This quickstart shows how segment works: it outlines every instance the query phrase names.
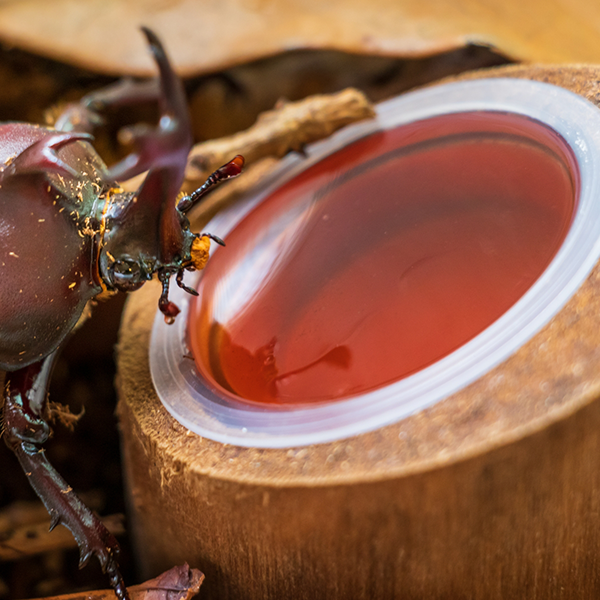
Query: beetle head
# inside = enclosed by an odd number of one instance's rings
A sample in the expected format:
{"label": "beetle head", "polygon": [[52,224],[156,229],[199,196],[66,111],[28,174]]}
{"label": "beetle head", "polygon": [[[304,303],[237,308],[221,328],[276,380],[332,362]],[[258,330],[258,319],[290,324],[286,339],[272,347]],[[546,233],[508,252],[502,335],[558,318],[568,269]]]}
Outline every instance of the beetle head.
{"label": "beetle head", "polygon": [[159,79],[161,118],[157,129],[138,127],[130,131],[136,151],[109,170],[109,180],[124,180],[147,170],[147,174],[140,188],[134,194],[112,189],[107,193],[102,214],[101,234],[96,259],[98,279],[109,289],[128,291],[136,290],[156,272],[163,286],[159,307],[168,322],[172,322],[180,310],[168,299],[169,282],[172,275],[176,275],[177,284],[192,295],[197,293],[183,284],[183,271],[202,268],[207,260],[210,238],[222,244],[220,239],[209,234],[196,234],[190,231],[189,222],[185,214],[213,185],[240,174],[244,161],[240,155],[213,173],[202,187],[192,194],[176,202],[184,178],[188,155],[192,144],[191,129],[183,85],[172,69],[161,43],[152,31],[142,28],[161,74]]}
{"label": "beetle head", "polygon": [[223,241],[216,236],[208,233],[197,234],[190,231],[186,213],[215,185],[240,174],[244,163],[243,157],[237,156],[212,174],[201,187],[189,196],[185,196],[175,205],[170,199],[174,196],[165,196],[165,192],[173,180],[173,174],[164,168],[151,170],[137,193],[128,193],[109,191],[106,197],[101,227],[102,236],[97,259],[98,277],[107,288],[122,291],[133,291],[139,288],[156,273],[163,286],[159,307],[169,324],[179,312],[178,307],[168,300],[169,280],[175,273],[177,284],[191,295],[198,294],[183,283],[183,275],[186,270],[201,270],[208,260],[211,239],[223,246]]}
{"label": "beetle head", "polygon": [[[179,312],[168,300],[168,284],[172,275],[176,273],[178,283],[183,287],[183,271],[204,267],[209,249],[205,248],[205,259],[201,258],[200,246],[207,246],[202,237],[190,231],[188,219],[170,202],[159,202],[161,194],[156,193],[156,175],[150,174],[140,190],[135,194],[115,193],[109,201],[110,205],[105,215],[102,243],[98,256],[98,269],[99,277],[108,289],[128,292],[137,290],[156,273],[163,284],[164,293],[159,305],[170,321]],[[148,188],[148,180],[151,176],[152,185]]]}

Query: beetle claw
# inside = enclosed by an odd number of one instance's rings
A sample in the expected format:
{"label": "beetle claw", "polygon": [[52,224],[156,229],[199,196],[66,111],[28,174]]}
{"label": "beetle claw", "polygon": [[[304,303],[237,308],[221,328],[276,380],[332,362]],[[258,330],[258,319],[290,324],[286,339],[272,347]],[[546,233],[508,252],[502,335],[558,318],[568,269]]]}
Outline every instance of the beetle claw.
{"label": "beetle claw", "polygon": [[84,552],[83,549],[80,549],[80,555],[78,563],[78,568],[81,569],[85,567],[89,562],[93,554],[91,550],[87,549]]}
{"label": "beetle claw", "polygon": [[51,514],[51,523],[49,527],[49,532],[52,532],[60,523],[61,525],[61,518],[59,514],[55,512]]}

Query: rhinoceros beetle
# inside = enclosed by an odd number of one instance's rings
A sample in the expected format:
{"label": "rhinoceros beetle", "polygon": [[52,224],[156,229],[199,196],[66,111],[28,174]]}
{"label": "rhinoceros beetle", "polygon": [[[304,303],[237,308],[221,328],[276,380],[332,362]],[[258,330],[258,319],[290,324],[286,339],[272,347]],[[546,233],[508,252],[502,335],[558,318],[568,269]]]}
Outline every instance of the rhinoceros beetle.
{"label": "rhinoceros beetle", "polygon": [[[123,81],[85,97],[79,105],[70,105],[52,129],[25,123],[0,124],[0,369],[6,371],[1,424],[5,442],[16,455],[31,484],[51,516],[51,529],[60,523],[70,529],[80,548],[80,567],[96,554],[119,600],[129,598],[117,564],[118,544],[99,519],[88,509],[46,459],[42,446],[49,436],[47,389],[57,352],[82,315],[88,302],[104,292],[136,290],[156,272],[163,286],[158,306],[170,323],[180,310],[167,298],[171,276],[175,274],[177,284],[191,294],[197,293],[183,284],[184,271],[202,268],[207,260],[210,240],[222,243],[215,235],[191,233],[186,213],[216,184],[239,174],[244,162],[240,155],[213,173],[201,188],[177,201],[192,141],[183,85],[172,69],[160,41],[152,31],[142,28],[160,73],[157,83]],[[139,125],[129,129],[136,151],[108,170],[93,148],[90,130],[101,121],[100,111],[110,106],[141,101],[155,95],[162,114],[157,128]],[[125,193],[116,182],[147,171],[146,177],[136,193]]]}

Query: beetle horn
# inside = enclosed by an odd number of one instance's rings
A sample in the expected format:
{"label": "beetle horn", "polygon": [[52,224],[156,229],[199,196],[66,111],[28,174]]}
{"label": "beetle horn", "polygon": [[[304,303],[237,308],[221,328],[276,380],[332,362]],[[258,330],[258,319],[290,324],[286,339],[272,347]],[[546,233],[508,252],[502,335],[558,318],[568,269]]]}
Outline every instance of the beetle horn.
{"label": "beetle horn", "polygon": [[172,169],[165,168],[151,169],[137,193],[138,201],[134,209],[144,214],[144,218],[140,219],[140,236],[147,235],[151,236],[155,244],[154,252],[162,265],[168,265],[173,263],[177,256],[181,256],[184,240],[184,235],[182,225],[175,203],[179,190],[179,185],[173,185],[176,175]]}
{"label": "beetle horn", "polygon": [[159,85],[160,89],[159,100],[161,114],[160,125],[156,128],[141,124],[124,128],[121,132],[136,150],[109,170],[110,177],[114,180],[123,181],[155,167],[168,167],[173,170],[174,186],[178,191],[183,181],[188,155],[192,145],[191,126],[182,82],[173,70],[166,53],[158,37],[148,28],[143,27],[142,31],[146,37],[151,51],[159,70]]}
{"label": "beetle horn", "polygon": [[176,199],[184,179],[187,157],[192,145],[191,129],[183,85],[173,70],[160,40],[150,29],[143,27],[142,31],[147,39],[149,46],[160,72],[160,99],[161,117],[158,127],[154,128],[143,125],[134,126],[126,130],[135,148],[134,152],[110,169],[110,176],[115,180],[124,180],[148,170],[146,178],[125,210],[127,214],[127,236],[137,244],[144,239],[143,252],[158,259],[162,265],[170,264],[181,252],[183,241],[182,225],[176,207]]}
{"label": "beetle horn", "polygon": [[150,267],[154,270],[159,266],[172,264],[173,258],[181,254],[184,241],[184,231],[174,204],[178,192],[173,185],[173,171],[167,168],[151,169],[137,192],[133,194],[116,194],[111,202],[112,208],[109,214],[109,224],[104,238],[112,255],[138,257]]}

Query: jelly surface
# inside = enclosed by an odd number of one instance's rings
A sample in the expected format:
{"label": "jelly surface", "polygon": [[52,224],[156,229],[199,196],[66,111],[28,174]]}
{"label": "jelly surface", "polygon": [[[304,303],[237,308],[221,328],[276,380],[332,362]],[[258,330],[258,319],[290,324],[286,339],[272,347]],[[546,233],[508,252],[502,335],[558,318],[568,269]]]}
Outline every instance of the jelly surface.
{"label": "jelly surface", "polygon": [[569,230],[579,189],[576,162],[566,143],[551,129],[526,117],[501,113],[476,112],[436,117],[372,135],[335,152],[278,188],[244,218],[226,238],[227,246],[212,257],[198,285],[199,297],[192,302],[188,324],[188,341],[200,375],[225,397],[260,404],[295,406],[339,400],[382,387],[425,368],[470,340],[504,314],[534,283],[550,263]]}

